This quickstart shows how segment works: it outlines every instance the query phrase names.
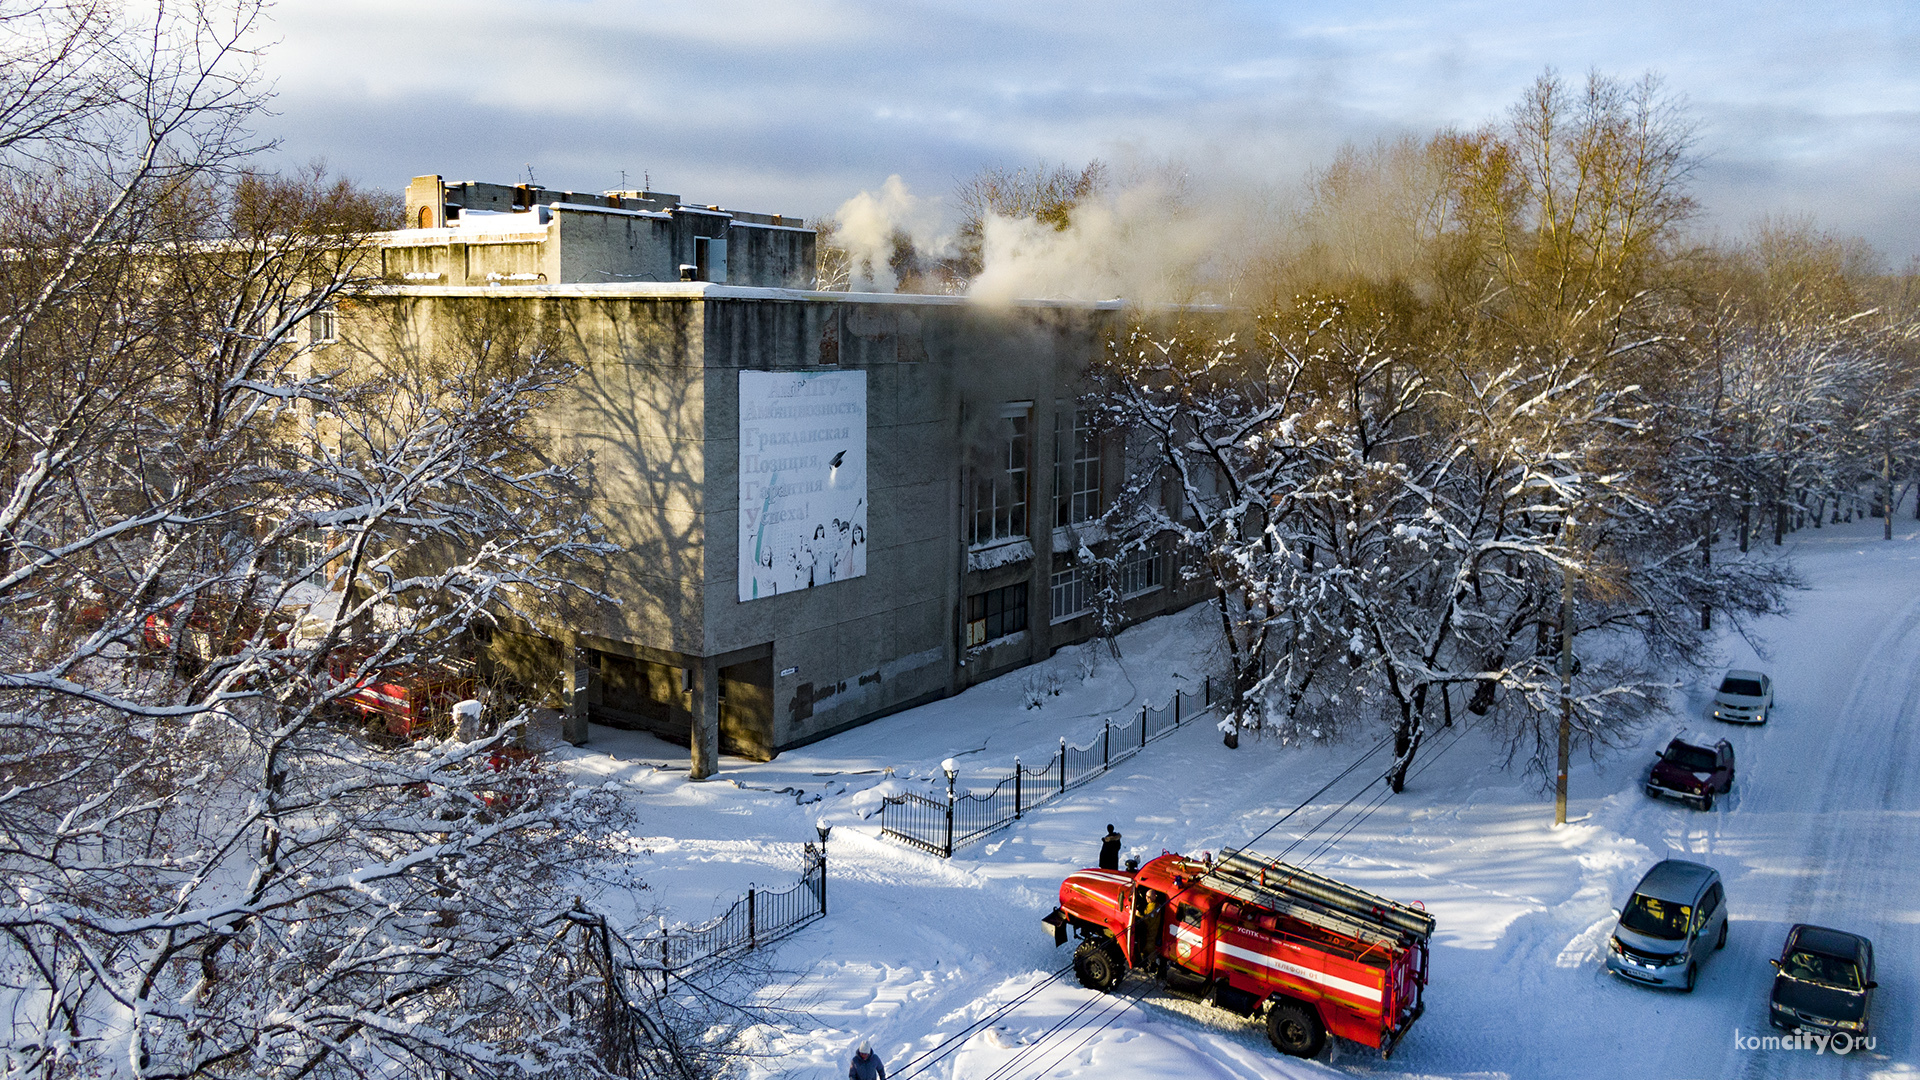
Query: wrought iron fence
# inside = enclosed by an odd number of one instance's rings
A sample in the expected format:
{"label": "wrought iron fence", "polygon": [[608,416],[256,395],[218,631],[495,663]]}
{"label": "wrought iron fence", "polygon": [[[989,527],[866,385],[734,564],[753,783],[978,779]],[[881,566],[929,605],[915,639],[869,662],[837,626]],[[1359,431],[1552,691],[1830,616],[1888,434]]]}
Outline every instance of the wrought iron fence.
{"label": "wrought iron fence", "polygon": [[[1199,694],[1177,691],[1167,703],[1157,707],[1146,704],[1120,724],[1108,717],[1099,736],[1085,747],[1069,745],[1064,737],[1045,766],[1025,766],[1016,757],[1010,774],[986,791],[955,793],[953,774],[949,775],[945,800],[909,791],[884,799],[880,811],[882,836],[943,857],[1010,824],[1035,807],[1104,772],[1213,706],[1210,677]],[[1200,708],[1192,707],[1197,696]]]}
{"label": "wrought iron fence", "polygon": [[636,950],[649,969],[657,964],[661,979],[688,972],[714,959],[740,951],[751,950],[775,941],[827,912],[827,870],[824,833],[820,844],[806,843],[803,847],[803,868],[798,881],[785,889],[767,891],[753,886],[718,917],[696,926],[665,928],[636,942]]}

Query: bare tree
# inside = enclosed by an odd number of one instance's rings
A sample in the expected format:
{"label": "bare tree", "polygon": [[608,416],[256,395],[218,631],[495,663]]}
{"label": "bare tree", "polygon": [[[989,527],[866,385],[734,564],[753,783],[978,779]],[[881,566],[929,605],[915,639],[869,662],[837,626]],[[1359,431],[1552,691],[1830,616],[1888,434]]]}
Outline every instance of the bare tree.
{"label": "bare tree", "polygon": [[1044,162],[1015,169],[987,167],[955,185],[954,200],[960,219],[956,235],[958,253],[948,274],[963,283],[981,273],[985,222],[991,216],[1015,219],[1031,219],[1060,230],[1068,228],[1074,208],[1105,190],[1109,182],[1106,164],[1096,159],[1077,171],[1065,166],[1051,166]]}
{"label": "bare tree", "polygon": [[13,9],[0,23],[11,63],[0,83],[5,180],[0,220],[0,736],[0,1070],[24,1076],[361,1076],[370,1072],[691,1076],[712,1066],[669,1008],[636,993],[627,968],[582,959],[617,928],[573,899],[576,870],[601,856],[599,836],[623,811],[610,794],[572,789],[513,749],[526,717],[509,708],[498,730],[406,741],[366,732],[341,703],[372,672],[460,660],[475,627],[570,595],[569,567],[602,551],[565,463],[530,435],[529,418],[573,377],[574,365],[539,334],[433,338],[417,350],[358,351],[385,309],[367,233],[392,221],[392,203],[311,172],[285,179],[246,172],[245,118],[259,103],[249,42],[259,7],[165,6],[144,25],[109,7],[75,3]]}

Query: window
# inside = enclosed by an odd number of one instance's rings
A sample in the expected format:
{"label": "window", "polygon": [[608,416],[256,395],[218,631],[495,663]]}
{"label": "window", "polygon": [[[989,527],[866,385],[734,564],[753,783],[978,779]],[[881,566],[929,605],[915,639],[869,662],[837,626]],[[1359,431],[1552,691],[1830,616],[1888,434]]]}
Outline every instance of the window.
{"label": "window", "polygon": [[331,343],[338,339],[337,308],[333,303],[326,303],[317,308],[308,318],[310,342],[315,345]]}
{"label": "window", "polygon": [[997,460],[989,467],[974,470],[974,515],[971,543],[976,546],[1028,536],[1027,507],[1028,495],[1030,407],[1025,404],[1003,408],[994,449]]}
{"label": "window", "polygon": [[275,575],[288,580],[305,580],[326,587],[324,558],[330,549],[325,533],[320,529],[307,527],[281,538],[269,551],[267,566]]}
{"label": "window", "polygon": [[1054,453],[1055,527],[1064,526],[1092,520],[1100,515],[1101,462],[1099,437],[1092,427],[1091,410],[1076,409],[1056,411]]}
{"label": "window", "polygon": [[1027,626],[1027,584],[1021,583],[973,595],[968,598],[967,627],[967,646],[972,647],[1025,630]]}
{"label": "window", "polygon": [[1076,616],[1090,609],[1092,589],[1089,575],[1083,574],[1080,566],[1073,566],[1050,575],[1051,617],[1052,621],[1059,621]]}
{"label": "window", "polygon": [[1162,586],[1164,559],[1154,546],[1128,552],[1120,568],[1122,595],[1130,596],[1152,590]]}

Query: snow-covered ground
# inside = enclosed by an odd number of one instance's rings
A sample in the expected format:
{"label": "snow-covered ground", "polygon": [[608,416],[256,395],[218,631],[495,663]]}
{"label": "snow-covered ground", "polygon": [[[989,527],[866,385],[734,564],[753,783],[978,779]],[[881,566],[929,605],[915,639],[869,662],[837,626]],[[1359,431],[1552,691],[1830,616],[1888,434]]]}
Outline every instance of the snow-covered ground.
{"label": "snow-covered ground", "polygon": [[[869,1035],[894,1074],[935,1047],[953,1051],[919,1073],[931,1079],[1379,1076],[1473,1077],[1920,1076],[1913,1043],[1920,936],[1920,695],[1920,530],[1908,519],[1883,543],[1878,520],[1799,532],[1788,549],[1809,584],[1788,615],[1725,637],[1725,663],[1771,671],[1777,688],[1776,712],[1764,728],[1734,729],[1701,719],[1709,687],[1701,681],[1633,748],[1575,764],[1569,826],[1553,829],[1551,796],[1501,765],[1501,748],[1478,732],[1457,730],[1430,744],[1407,790],[1364,818],[1328,815],[1379,769],[1363,768],[1258,844],[1276,854],[1317,825],[1286,857],[1397,899],[1423,901],[1438,919],[1427,1013],[1388,1062],[1373,1051],[1340,1045],[1316,1062],[1280,1058],[1259,1027],[1163,992],[1101,997],[1065,978],[1050,983],[1002,1019],[954,1043],[948,1039],[1048,977],[1069,960],[1039,929],[1065,873],[1092,862],[1107,822],[1141,855],[1237,847],[1346,768],[1366,744],[1284,748],[1251,741],[1227,751],[1210,722],[1195,723],[948,862],[878,839],[875,812],[881,793],[934,782],[942,757],[958,757],[964,776],[999,777],[1014,754],[1043,761],[1062,735],[1082,744],[1101,722],[1198,684],[1205,665],[1204,607],[1123,634],[1120,661],[1085,647],[967,692],[758,764],[729,760],[715,781],[686,782],[684,750],[635,734],[595,728],[589,747],[565,753],[585,783],[604,777],[630,785],[640,816],[634,866],[675,920],[701,921],[749,885],[786,886],[818,819],[832,824],[830,914],[773,949],[790,1020],[767,1030],[755,1077],[839,1077],[859,1037]],[[1877,1049],[1845,1055],[1738,1049],[1735,1035],[1765,1034],[1769,959],[1798,920],[1866,933],[1878,951]],[[1692,996],[1628,986],[1602,972],[1599,954],[1619,903],[1647,866],[1669,852],[1714,865],[1725,878],[1732,919],[1730,943],[1705,966]],[[1728,736],[1740,762],[1735,792],[1707,813],[1647,799],[1638,786],[1653,752],[1682,725]]]}

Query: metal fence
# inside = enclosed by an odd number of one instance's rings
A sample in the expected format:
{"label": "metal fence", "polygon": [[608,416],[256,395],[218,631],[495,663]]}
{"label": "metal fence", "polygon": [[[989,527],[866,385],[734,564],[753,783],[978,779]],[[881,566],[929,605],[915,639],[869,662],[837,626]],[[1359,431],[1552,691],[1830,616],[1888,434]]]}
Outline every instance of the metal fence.
{"label": "metal fence", "polygon": [[820,844],[806,843],[803,847],[803,868],[798,882],[782,890],[763,890],[752,886],[720,916],[697,926],[666,928],[637,942],[636,949],[650,969],[657,962],[662,977],[686,973],[718,957],[763,946],[826,914],[827,910],[825,835]]}
{"label": "metal fence", "polygon": [[909,792],[885,798],[880,809],[881,835],[945,858],[1011,823],[1035,807],[1104,772],[1213,706],[1210,677],[1199,694],[1177,691],[1167,703],[1157,707],[1146,705],[1121,723],[1106,719],[1100,735],[1086,746],[1070,746],[1064,737],[1046,766],[1024,766],[1016,756],[1011,773],[987,791],[955,794],[955,774],[948,774],[948,790],[944,799]]}

